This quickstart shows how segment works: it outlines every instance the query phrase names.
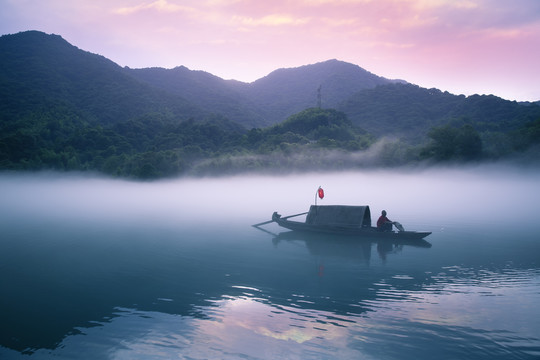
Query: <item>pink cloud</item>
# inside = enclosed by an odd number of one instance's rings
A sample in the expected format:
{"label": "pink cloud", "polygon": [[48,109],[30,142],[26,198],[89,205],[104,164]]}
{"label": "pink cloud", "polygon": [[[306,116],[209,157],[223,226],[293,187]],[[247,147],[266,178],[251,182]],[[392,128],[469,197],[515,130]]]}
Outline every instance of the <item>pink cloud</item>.
{"label": "pink cloud", "polygon": [[354,63],[382,76],[403,78],[423,86],[432,86],[456,92],[491,92],[485,85],[488,77],[493,89],[497,88],[501,96],[518,97],[522,88],[529,88],[540,99],[540,90],[530,77],[540,78],[537,64],[540,60],[540,2],[536,0],[365,0],[282,0],[266,1],[244,0],[96,0],[92,2],[53,0],[47,2],[29,0],[11,4],[0,18],[0,29],[5,33],[30,29],[36,29],[59,34],[83,49],[102,54],[123,65],[134,67],[160,66],[167,67],[182,65],[211,72],[222,77],[250,81],[260,78],[276,68],[298,66],[334,58]]}
{"label": "pink cloud", "polygon": [[166,0],[157,0],[150,3],[142,3],[138,5],[133,6],[121,7],[115,10],[118,14],[130,14],[150,9],[154,9],[163,12],[174,12],[181,11],[190,10],[190,8],[172,3],[171,3]]}

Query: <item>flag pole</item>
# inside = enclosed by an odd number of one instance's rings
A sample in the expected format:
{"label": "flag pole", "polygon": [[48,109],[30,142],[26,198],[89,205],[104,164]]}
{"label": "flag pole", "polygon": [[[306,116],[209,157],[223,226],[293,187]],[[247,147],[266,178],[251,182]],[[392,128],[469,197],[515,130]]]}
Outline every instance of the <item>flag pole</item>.
{"label": "flag pole", "polygon": [[320,185],[316,192],[315,197],[315,205],[317,205],[317,197],[320,197],[322,200],[324,196],[324,191]]}

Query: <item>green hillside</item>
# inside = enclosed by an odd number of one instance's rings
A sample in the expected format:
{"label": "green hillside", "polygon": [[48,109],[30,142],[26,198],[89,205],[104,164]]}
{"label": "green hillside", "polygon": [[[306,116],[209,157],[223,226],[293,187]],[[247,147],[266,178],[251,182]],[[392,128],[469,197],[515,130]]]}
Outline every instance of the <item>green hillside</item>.
{"label": "green hillside", "polygon": [[330,60],[324,62],[288,69],[279,69],[241,89],[241,91],[250,102],[256,105],[268,124],[273,124],[282,121],[289,116],[310,107],[317,106],[318,100],[318,91],[320,88],[321,106],[327,108],[333,108],[343,100],[362,90],[373,88],[379,85],[393,83],[391,81],[375,75],[355,65],[336,60]]}
{"label": "green hillside", "polygon": [[83,51],[69,44],[59,36],[48,35],[33,30],[15,35],[0,37],[0,95],[3,100],[0,106],[0,118],[7,121],[19,118],[21,114],[45,111],[52,107],[59,105],[72,109],[86,120],[103,125],[120,122],[149,113],[158,113],[183,119],[203,114],[202,110],[179,97],[157,89],[126,74],[121,67],[104,57]]}
{"label": "green hillside", "polygon": [[267,122],[256,109],[238,90],[247,85],[234,81],[227,81],[208,73],[201,71],[193,71],[181,66],[173,69],[154,68],[138,69],[124,69],[127,74],[156,88],[178,96],[185,100],[210,113],[219,113],[248,128],[264,126]]}
{"label": "green hillside", "polygon": [[493,96],[458,96],[435,89],[426,89],[410,84],[390,84],[362,91],[347,99],[336,107],[346,113],[354,123],[379,136],[388,135],[395,135],[406,138],[421,138],[426,136],[429,130],[433,127],[447,124],[462,125],[466,123],[472,124],[478,131],[495,131],[506,132],[515,130],[530,122],[540,118],[540,107],[535,104],[522,104],[506,100]]}

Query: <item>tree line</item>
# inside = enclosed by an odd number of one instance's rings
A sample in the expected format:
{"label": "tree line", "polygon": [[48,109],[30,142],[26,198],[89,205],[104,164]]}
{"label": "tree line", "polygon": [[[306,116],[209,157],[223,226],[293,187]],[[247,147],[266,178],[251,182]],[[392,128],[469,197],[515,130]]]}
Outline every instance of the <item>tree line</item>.
{"label": "tree line", "polygon": [[[451,162],[465,162],[498,159],[525,152],[538,146],[540,142],[540,118],[510,132],[479,131],[465,119],[456,120],[430,129],[426,141],[412,144],[401,140],[388,140],[374,152],[374,147],[381,139],[370,134],[350,121],[344,113],[333,109],[310,108],[291,116],[283,122],[266,128],[245,129],[221,116],[212,115],[202,120],[175,121],[163,114],[150,114],[107,126],[91,123],[73,110],[58,105],[42,111],[29,113],[13,121],[2,121],[0,125],[0,169],[13,170],[93,171],[116,177],[143,179],[153,179],[183,175],[230,173],[244,171],[292,171],[324,169],[348,169],[352,167],[379,166],[398,166],[422,162],[438,163]],[[370,153],[370,157],[357,155]]]}

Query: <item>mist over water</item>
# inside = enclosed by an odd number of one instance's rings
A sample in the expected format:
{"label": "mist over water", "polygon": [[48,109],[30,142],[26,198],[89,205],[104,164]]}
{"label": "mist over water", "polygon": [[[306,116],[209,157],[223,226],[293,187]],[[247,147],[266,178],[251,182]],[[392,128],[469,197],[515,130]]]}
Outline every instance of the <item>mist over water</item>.
{"label": "mist over water", "polygon": [[[135,182],[74,174],[0,174],[0,331],[0,358],[232,358],[266,359],[279,358],[451,359],[532,359],[540,356],[540,309],[540,251],[536,218],[540,210],[540,171],[498,166],[462,168],[300,174],[287,176],[252,175],[217,178],[187,178],[148,182]],[[307,211],[321,185],[327,195],[318,204],[370,205],[373,222],[383,209],[408,230],[431,230],[428,247],[341,240],[330,237],[306,237],[288,232],[274,224],[265,225],[266,233],[249,225],[269,220],[274,210],[286,216]]]}
{"label": "mist over water", "polygon": [[0,175],[0,209],[3,218],[23,215],[45,219],[57,220],[135,223],[139,221],[172,225],[201,221],[248,222],[269,219],[273,210],[285,214],[306,211],[315,201],[315,193],[319,185],[324,188],[326,197],[318,203],[324,205],[336,204],[371,205],[373,217],[385,208],[391,216],[428,226],[444,225],[446,221],[467,221],[481,225],[497,221],[503,216],[506,223],[534,221],[538,208],[540,171],[520,172],[514,168],[506,167],[500,168],[487,166],[482,168],[458,169],[445,169],[401,172],[383,171],[349,172],[279,176],[241,176],[221,178],[191,178],[150,182],[135,182],[94,177],[48,173],[25,175]]}

